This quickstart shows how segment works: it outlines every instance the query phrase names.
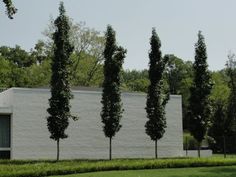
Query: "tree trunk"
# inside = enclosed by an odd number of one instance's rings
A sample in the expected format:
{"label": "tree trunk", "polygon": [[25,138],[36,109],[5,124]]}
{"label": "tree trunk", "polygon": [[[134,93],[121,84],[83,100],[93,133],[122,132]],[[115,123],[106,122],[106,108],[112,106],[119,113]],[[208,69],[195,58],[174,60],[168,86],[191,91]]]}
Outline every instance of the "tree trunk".
{"label": "tree trunk", "polygon": [[81,49],[78,53],[77,51],[77,56],[78,56],[77,60],[73,68],[72,72],[71,76],[72,74],[72,78],[76,78],[77,69],[81,60],[84,58],[81,56],[82,51]]}
{"label": "tree trunk", "polygon": [[112,160],[112,137],[110,137],[109,140],[109,160]]}
{"label": "tree trunk", "polygon": [[155,158],[157,159],[158,158],[157,147],[157,140],[155,140]]}
{"label": "tree trunk", "polygon": [[227,137],[223,136],[223,147],[224,145],[223,149],[224,153],[224,158],[226,158],[226,138]]}
{"label": "tree trunk", "polygon": [[89,86],[89,84],[92,79],[94,75],[97,70],[98,67],[97,66],[99,63],[99,61],[96,61],[91,70],[89,71],[87,79],[86,79],[84,84],[85,86]]}
{"label": "tree trunk", "polygon": [[185,146],[186,150],[186,157],[188,157],[188,137],[186,135],[186,148]]}
{"label": "tree trunk", "polygon": [[198,142],[198,155],[199,159],[201,156],[200,152],[201,148],[201,142]]}
{"label": "tree trunk", "polygon": [[59,152],[60,154],[59,143],[60,139],[58,139],[57,142],[57,161],[59,161]]}

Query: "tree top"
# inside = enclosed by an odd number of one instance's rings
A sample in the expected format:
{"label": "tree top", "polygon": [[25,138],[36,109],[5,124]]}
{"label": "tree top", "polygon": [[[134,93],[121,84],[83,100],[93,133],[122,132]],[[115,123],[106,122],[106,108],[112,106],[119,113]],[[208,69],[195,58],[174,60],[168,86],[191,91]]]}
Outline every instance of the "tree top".
{"label": "tree top", "polygon": [[59,7],[60,16],[65,15],[66,12],[64,6],[64,4],[61,0]]}

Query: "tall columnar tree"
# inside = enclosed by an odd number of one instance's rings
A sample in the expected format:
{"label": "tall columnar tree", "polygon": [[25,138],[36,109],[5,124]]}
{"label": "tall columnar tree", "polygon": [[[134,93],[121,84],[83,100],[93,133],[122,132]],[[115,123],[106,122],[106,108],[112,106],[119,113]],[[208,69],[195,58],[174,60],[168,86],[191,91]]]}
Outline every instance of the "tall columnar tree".
{"label": "tall columnar tree", "polygon": [[6,9],[6,13],[8,16],[8,18],[13,19],[13,15],[17,12],[17,10],[14,6],[11,0],[3,0],[4,5],[5,3]]}
{"label": "tall columnar tree", "polygon": [[122,64],[123,64],[126,52],[126,50],[121,47],[118,47],[116,43],[115,32],[110,25],[109,27],[108,25],[105,37],[106,39],[104,54],[105,61],[104,64],[104,75],[103,88],[102,99],[101,103],[103,104],[101,114],[102,123],[104,124],[103,129],[105,136],[109,138],[109,159],[112,160],[112,139],[115,135],[121,128],[120,120],[122,116],[123,108],[122,110],[121,95],[120,89]]}
{"label": "tall columnar tree", "polygon": [[165,67],[167,63],[168,59],[167,57],[162,58],[161,49],[160,51],[161,43],[161,42],[157,34],[155,29],[152,30],[152,35],[150,41],[151,49],[149,55],[150,60],[149,65],[149,76],[150,84],[148,88],[146,107],[147,116],[148,120],[145,125],[146,129],[146,133],[150,136],[151,140],[155,141],[155,158],[159,157],[158,156],[157,151],[157,141],[162,138],[165,132],[166,125],[165,108],[166,104],[168,100],[168,94],[164,94],[163,91],[163,78]]}
{"label": "tall columnar tree", "polygon": [[235,132],[236,132],[236,58],[235,54],[230,54],[228,55],[227,70],[227,74],[229,77],[229,85],[228,83],[230,90],[230,94],[228,98],[227,116],[227,120],[228,119],[232,121],[232,131]]}
{"label": "tall columnar tree", "polygon": [[51,79],[51,98],[49,99],[49,103],[50,107],[47,110],[50,115],[47,118],[47,123],[48,129],[51,134],[50,138],[57,142],[57,160],[59,160],[59,144],[60,140],[68,137],[65,131],[69,124],[69,118],[72,117],[70,113],[70,106],[69,101],[72,97],[69,84],[70,70],[71,61],[70,56],[73,50],[73,48],[69,42],[69,33],[68,35],[69,30],[68,17],[66,16],[64,6],[62,2],[60,4],[59,11],[60,13],[58,17],[55,21],[56,30],[53,36],[54,42],[54,55],[52,59],[51,68],[52,72]]}
{"label": "tall columnar tree", "polygon": [[191,133],[198,142],[198,157],[200,157],[200,150],[202,141],[204,138],[206,134],[209,123],[209,120],[211,112],[209,96],[211,92],[212,87],[211,76],[209,70],[208,72],[207,56],[206,47],[204,39],[204,37],[201,33],[201,31],[199,31],[198,36],[198,40],[196,44],[195,45],[195,61],[193,65],[194,75],[193,83],[190,89],[189,108],[190,131]]}

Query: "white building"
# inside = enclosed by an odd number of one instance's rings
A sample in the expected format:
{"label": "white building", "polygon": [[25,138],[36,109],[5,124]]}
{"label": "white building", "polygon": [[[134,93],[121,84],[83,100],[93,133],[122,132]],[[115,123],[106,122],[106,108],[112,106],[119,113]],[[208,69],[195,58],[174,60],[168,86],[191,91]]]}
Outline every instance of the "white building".
{"label": "white building", "polygon": [[[48,89],[12,88],[0,93],[0,158],[23,159],[55,159],[56,155],[56,142],[49,138],[50,135],[47,129],[47,116],[48,100],[50,97],[50,93]],[[74,98],[71,102],[72,108],[72,113],[79,116],[79,120],[75,121],[71,120],[68,128],[66,132],[69,136],[67,139],[61,140],[61,158],[66,159],[108,159],[109,139],[104,137],[100,115],[101,107],[101,91],[87,91],[79,90],[73,92]],[[121,123],[122,127],[113,140],[113,158],[143,158],[154,157],[154,142],[146,135],[144,125],[147,120],[145,111],[146,95],[137,93],[122,93],[123,108],[125,109]],[[183,142],[182,119],[181,96],[171,95],[166,108],[167,126],[165,135],[158,143],[158,153],[160,157],[164,157],[183,156]]]}

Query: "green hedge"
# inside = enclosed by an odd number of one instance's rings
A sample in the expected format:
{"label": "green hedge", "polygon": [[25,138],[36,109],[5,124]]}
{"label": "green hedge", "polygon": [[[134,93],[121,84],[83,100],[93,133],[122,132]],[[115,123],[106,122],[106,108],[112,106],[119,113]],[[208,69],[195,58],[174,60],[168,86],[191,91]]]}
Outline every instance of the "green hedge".
{"label": "green hedge", "polygon": [[189,158],[183,159],[160,159],[156,160],[150,159],[135,159],[131,160],[131,159],[124,160],[124,159],[108,161],[102,160],[104,161],[88,161],[84,160],[82,161],[78,160],[54,162],[55,161],[0,161],[0,177],[37,177],[42,176],[61,175],[79,173],[100,171],[119,170],[128,170],[149,169],[170,168],[193,167],[218,166],[225,166],[236,165],[236,159],[232,158],[227,159],[219,158]]}
{"label": "green hedge", "polygon": [[[196,139],[191,135],[190,134],[189,132],[185,132],[183,138],[183,142],[184,150],[188,149],[189,150],[197,150],[198,146],[198,143]],[[203,141],[202,143],[202,147],[206,147],[205,148],[212,144],[213,144],[214,139],[208,136],[206,136]]]}

